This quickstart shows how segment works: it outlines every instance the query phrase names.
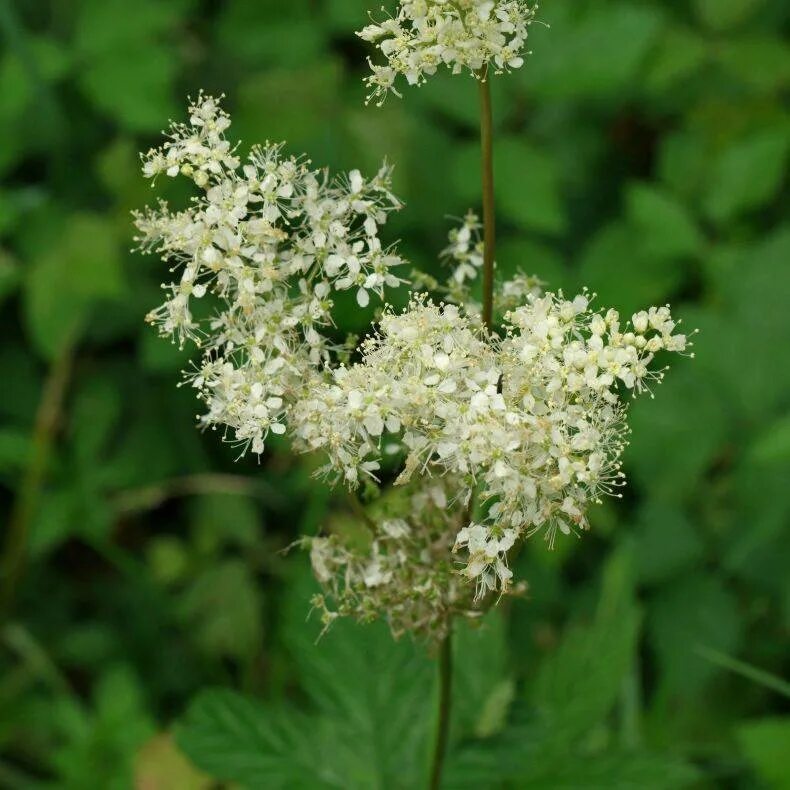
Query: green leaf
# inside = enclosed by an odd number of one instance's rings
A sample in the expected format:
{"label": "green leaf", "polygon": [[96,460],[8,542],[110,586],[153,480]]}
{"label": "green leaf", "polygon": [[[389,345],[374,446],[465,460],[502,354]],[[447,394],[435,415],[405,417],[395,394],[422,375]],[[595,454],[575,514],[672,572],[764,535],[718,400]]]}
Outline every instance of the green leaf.
{"label": "green leaf", "polygon": [[770,464],[778,462],[790,462],[790,415],[785,415],[772,423],[770,427],[759,434],[748,451],[749,459],[754,462],[761,464]]}
{"label": "green leaf", "polygon": [[32,446],[30,435],[26,432],[10,428],[2,427],[0,431],[0,472],[5,473],[25,468],[29,462]]}
{"label": "green leaf", "polygon": [[768,92],[776,92],[787,89],[790,84],[790,48],[785,41],[765,35],[743,37],[719,42],[715,49],[716,61],[727,76],[754,90]]}
{"label": "green leaf", "polygon": [[339,620],[319,639],[322,628],[316,617],[306,620],[316,583],[303,573],[290,587],[288,602],[283,613],[283,639],[298,675],[298,680],[315,709],[336,728],[345,745],[332,745],[337,757],[327,763],[346,780],[344,786],[409,788],[423,783],[435,706],[435,663],[429,660],[424,647],[406,639],[394,641],[385,623],[360,624]]}
{"label": "green leaf", "polygon": [[635,533],[635,561],[640,580],[652,584],[664,581],[698,562],[703,555],[704,548],[700,539],[696,532],[696,527],[680,508],[657,501],[648,501],[642,509],[638,517]]}
{"label": "green leaf", "polygon": [[120,394],[112,381],[106,378],[94,377],[83,383],[75,399],[72,414],[72,426],[75,455],[87,467],[98,461],[108,444],[121,416],[122,403]]}
{"label": "green leaf", "polygon": [[634,661],[640,618],[633,596],[629,554],[622,552],[613,557],[605,569],[601,594],[594,620],[590,625],[570,629],[557,649],[541,666],[529,699],[545,717],[546,725],[549,729],[545,737],[554,744],[574,744],[607,716],[617,698],[623,679]]}
{"label": "green leaf", "polygon": [[698,17],[706,26],[715,31],[722,31],[736,26],[742,23],[757,10],[764,0],[694,0],[694,7]]}
{"label": "green leaf", "polygon": [[209,558],[214,558],[221,548],[228,546],[254,547],[260,539],[260,525],[261,519],[258,507],[251,497],[241,495],[219,493],[202,495],[195,498],[190,502],[192,542],[197,552]]}
{"label": "green leaf", "polygon": [[[123,0],[82,0],[76,23],[74,47],[84,57],[116,53],[119,57],[123,49],[129,44],[152,39],[169,30],[177,20],[180,13],[179,7],[186,4],[182,1],[163,3],[152,0],[138,0],[135,5],[134,14],[123,14],[129,8]],[[119,16],[123,16],[123,24],[118,24]]]}
{"label": "green leaf", "polygon": [[699,253],[704,243],[704,238],[687,209],[669,192],[648,184],[634,184],[627,191],[626,200],[629,217],[640,235],[641,241],[640,247],[647,255],[662,258],[693,256]]}
{"label": "green leaf", "polygon": [[60,779],[58,786],[68,790],[124,790],[131,785],[134,755],[142,744],[152,735],[153,728],[145,706],[139,680],[125,667],[112,667],[103,674],[94,690],[92,708],[86,714],[75,707],[68,698],[62,700],[52,714],[60,729],[64,745],[56,749],[54,756]]}
{"label": "green leaf", "polygon": [[[314,154],[317,145],[326,145],[326,136],[336,126],[339,109],[338,99],[342,69],[340,63],[328,57],[311,68],[270,70],[252,77],[240,85],[236,93],[237,112],[234,117],[233,132],[247,144],[265,139],[276,141],[288,140],[288,150],[297,153],[307,148]],[[277,113],[271,113],[271,107],[277,107]]]}
{"label": "green leaf", "polygon": [[664,137],[661,143],[658,166],[660,179],[682,197],[695,205],[699,196],[708,186],[712,155],[710,141],[696,129],[692,130],[681,130]]}
{"label": "green leaf", "polygon": [[502,729],[513,697],[514,687],[510,671],[504,619],[500,611],[492,611],[479,624],[459,623],[454,632],[454,650],[455,670],[453,696],[454,703],[453,718],[456,737],[474,734],[487,737]]}
{"label": "green leaf", "polygon": [[[679,286],[683,278],[684,268],[680,259],[652,254],[643,243],[643,236],[637,229],[624,222],[617,221],[602,228],[589,242],[582,254],[578,270],[579,286],[588,286],[597,293],[602,305],[614,307],[628,316],[647,305],[661,303]],[[664,241],[665,248],[670,243]]]}
{"label": "green leaf", "polygon": [[516,137],[507,137],[497,142],[495,153],[495,171],[506,176],[495,180],[496,199],[503,215],[519,226],[553,234],[561,233],[566,228],[567,220],[560,192],[559,175],[556,163],[548,153]]}
{"label": "green leaf", "polygon": [[16,260],[4,250],[0,249],[0,303],[15,291],[21,278],[20,273],[20,268]]}
{"label": "green leaf", "polygon": [[595,788],[602,790],[677,790],[695,785],[700,778],[699,772],[679,758],[646,752],[620,751],[615,750],[601,755],[589,757],[579,756],[571,757],[550,765],[541,775],[540,767],[534,768],[534,775],[526,777],[517,787],[527,790],[588,790]]}
{"label": "green leaf", "polygon": [[736,651],[741,630],[741,623],[737,599],[726,589],[718,578],[699,570],[693,575],[678,579],[672,584],[662,589],[651,602],[649,609],[648,631],[653,649],[658,657],[663,691],[671,695],[692,694],[700,689],[716,671],[715,667],[700,656],[697,650],[700,646],[715,649],[726,653]]}
{"label": "green leaf", "polygon": [[708,58],[708,48],[705,41],[696,32],[680,27],[672,27],[665,31],[658,45],[649,60],[646,78],[646,85],[651,91],[659,93],[676,89],[679,83],[697,74]]}
{"label": "green leaf", "polygon": [[691,363],[678,364],[657,389],[655,398],[643,397],[635,402],[631,408],[629,421],[633,430],[634,440],[624,455],[629,475],[655,498],[668,502],[680,502],[697,491],[700,479],[717,458],[732,430],[731,414],[727,403],[723,400],[718,382],[709,377],[701,377]]}
{"label": "green leaf", "polygon": [[173,86],[177,65],[169,47],[155,43],[143,42],[131,42],[121,51],[108,52],[91,60],[81,72],[79,80],[80,87],[90,101],[125,128],[135,131],[156,131],[164,125],[162,120],[177,115],[177,106],[173,99]]}
{"label": "green leaf", "polygon": [[250,64],[292,68],[302,68],[306,63],[316,61],[323,55],[327,41],[327,28],[318,22],[310,0],[295,0],[286,4],[279,4],[276,9],[268,3],[251,3],[246,0],[228,0],[222,4],[217,26],[219,48]]}
{"label": "green leaf", "polygon": [[38,350],[48,357],[56,356],[65,338],[83,324],[89,309],[96,301],[116,299],[122,294],[124,285],[119,254],[119,243],[114,229],[107,220],[91,214],[76,214],[69,219],[64,232],[56,246],[42,254],[33,264],[28,272],[25,287],[25,300],[27,327]]}
{"label": "green leaf", "polygon": [[249,788],[344,787],[322,761],[327,755],[321,753],[321,731],[316,721],[292,710],[258,704],[230,691],[220,690],[207,690],[200,693],[192,703],[176,730],[176,740],[179,746],[199,768],[222,780],[238,782]]}
{"label": "green leaf", "polygon": [[534,35],[539,29],[533,26],[534,52],[520,75],[532,94],[554,101],[583,96],[605,97],[610,96],[620,98],[619,94],[637,75],[661,29],[661,15],[648,6],[619,2],[586,3],[581,9],[575,0],[555,0],[545,11],[541,10],[541,18],[551,25],[550,41],[548,34]]}
{"label": "green leaf", "polygon": [[787,759],[787,746],[790,741],[790,717],[775,717],[756,720],[740,725],[737,731],[737,737],[742,751],[757,773],[768,786],[777,790],[785,790],[790,787],[790,764]]}
{"label": "green leaf", "polygon": [[183,594],[179,603],[179,611],[189,626],[194,640],[208,655],[238,658],[249,658],[260,647],[262,636],[262,619],[260,595],[253,577],[246,565],[236,560],[226,560],[197,576]]}
{"label": "green leaf", "polygon": [[[495,153],[495,185],[497,205],[501,214],[520,228],[531,229],[555,235],[565,229],[567,220],[560,192],[559,175],[556,163],[548,153],[521,139],[507,136],[497,142]],[[458,191],[461,197],[473,206],[480,202],[479,168],[480,156],[479,146],[475,144],[460,148],[454,169]]]}
{"label": "green leaf", "polygon": [[707,195],[704,204],[707,215],[717,223],[725,223],[744,212],[760,207],[774,197],[782,184],[790,145],[790,134],[787,125],[760,131],[725,148],[715,162]]}

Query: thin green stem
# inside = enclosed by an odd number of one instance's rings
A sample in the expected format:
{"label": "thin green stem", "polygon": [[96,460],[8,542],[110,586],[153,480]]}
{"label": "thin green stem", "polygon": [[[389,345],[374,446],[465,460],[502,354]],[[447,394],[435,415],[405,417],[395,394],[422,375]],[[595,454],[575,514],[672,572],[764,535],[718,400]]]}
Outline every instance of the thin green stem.
{"label": "thin green stem", "polygon": [[487,71],[479,75],[480,106],[481,112],[481,154],[482,172],[484,257],[483,272],[483,323],[490,332],[493,326],[494,265],[496,238],[494,195],[493,148],[493,128],[490,81]]}
{"label": "thin green stem", "polygon": [[441,786],[442,775],[448,744],[450,723],[452,679],[452,637],[451,624],[448,624],[448,632],[441,642],[439,648],[439,663],[438,667],[439,681],[439,693],[437,725],[429,788],[433,790],[438,790]]}
{"label": "thin green stem", "polygon": [[[483,232],[484,248],[482,314],[485,327],[490,333],[493,329],[494,266],[496,237],[494,199],[493,148],[493,123],[489,75],[486,70],[478,75],[480,98],[481,122],[480,126],[481,146],[481,166],[483,201]],[[452,622],[450,618],[447,634],[439,645],[439,692],[437,725],[429,789],[440,790],[449,737],[452,690]],[[468,511],[470,519],[474,508],[474,496],[471,496]]]}
{"label": "thin green stem", "polygon": [[68,335],[51,367],[43,390],[34,424],[30,462],[23,475],[9,518],[4,549],[0,565],[0,624],[10,612],[26,559],[30,524],[35,515],[49,459],[53,439],[61,411],[62,403],[70,376],[73,358],[73,342]]}

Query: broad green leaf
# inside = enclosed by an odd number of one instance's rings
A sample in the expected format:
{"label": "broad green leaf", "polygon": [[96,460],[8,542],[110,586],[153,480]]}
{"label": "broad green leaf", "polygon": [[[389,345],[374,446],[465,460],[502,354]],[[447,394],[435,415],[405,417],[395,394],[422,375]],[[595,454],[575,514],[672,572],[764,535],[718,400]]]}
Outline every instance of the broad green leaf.
{"label": "broad green leaf", "polygon": [[[128,13],[128,5],[122,0],[82,0],[76,22],[74,46],[83,57],[112,54],[121,55],[129,44],[150,40],[168,31],[177,20],[180,13],[180,8],[187,4],[181,0],[172,0],[166,3],[162,3],[155,0],[137,0],[133,14]],[[123,24],[118,24],[119,18],[123,18]]]}
{"label": "broad green leaf", "polygon": [[119,242],[111,225],[99,216],[90,214],[76,214],[69,219],[63,234],[54,248],[45,252],[29,269],[25,285],[25,300],[27,327],[34,343],[39,351],[50,358],[56,355],[67,337],[81,328],[92,305],[103,300],[111,300],[120,296],[124,287],[119,254]]}
{"label": "broad green leaf", "polygon": [[694,201],[695,206],[698,197],[708,186],[710,168],[713,155],[711,142],[697,130],[687,129],[672,133],[663,138],[659,152],[658,172],[660,179],[674,191],[689,202]]}
{"label": "broad green leaf", "polygon": [[195,578],[184,592],[179,603],[179,609],[182,617],[189,627],[194,640],[206,654],[219,657],[248,658],[260,647],[263,633],[262,624],[262,604],[256,582],[248,568],[239,560],[227,560],[206,570]]}
{"label": "broad green leaf", "polygon": [[[494,159],[495,179],[495,191],[498,209],[505,218],[519,227],[554,234],[562,231],[566,225],[566,216],[561,197],[558,170],[550,154],[516,137],[505,137],[497,143]],[[454,171],[459,195],[473,205],[480,202],[480,152],[477,143],[460,148]]]}
{"label": "broad green leaf", "polygon": [[557,164],[548,153],[515,137],[508,137],[498,141],[495,151],[495,194],[502,214],[520,227],[529,228],[551,234],[560,233],[565,229],[567,221],[561,194]]}
{"label": "broad green leaf", "polygon": [[[271,69],[250,78],[241,84],[235,94],[236,113],[232,134],[244,141],[245,148],[254,142],[269,140],[276,142],[287,141],[289,153],[299,154],[308,147],[313,155],[317,146],[326,145],[339,119],[339,89],[342,72],[341,64],[328,56],[319,64],[301,69]],[[275,106],[278,112],[270,111]]]}
{"label": "broad green leaf", "polygon": [[790,125],[766,129],[736,142],[723,150],[714,165],[710,184],[704,205],[707,215],[717,223],[724,223],[745,212],[759,207],[774,197],[782,183],[790,145]]}
{"label": "broad green leaf", "polygon": [[[730,399],[738,414],[744,415],[756,426],[761,426],[784,407],[786,394],[790,381],[790,323],[787,319],[785,294],[790,286],[790,269],[785,263],[790,257],[790,227],[783,226],[752,244],[715,252],[706,258],[710,274],[724,303],[709,328],[702,326],[696,343],[697,359],[707,370],[712,369],[720,379],[720,395]],[[772,338],[770,346],[756,349],[751,339],[757,336]],[[726,347],[730,353],[720,354],[721,347]],[[771,376],[764,375],[769,368]]]}
{"label": "broad green leaf", "polygon": [[737,737],[742,751],[758,775],[768,786],[777,790],[785,790],[790,787],[790,764],[787,759],[787,747],[790,742],[790,717],[775,717],[751,721],[741,724],[737,731]]}
{"label": "broad green leaf", "polygon": [[703,556],[704,548],[694,525],[680,508],[657,501],[648,501],[640,512],[637,521],[634,537],[635,566],[641,581],[652,584],[664,581],[678,573],[695,565]]}
{"label": "broad green leaf", "polygon": [[328,756],[321,748],[322,727],[320,723],[291,709],[257,703],[231,691],[207,690],[200,693],[190,706],[175,732],[177,743],[196,766],[216,778],[236,782],[248,788],[344,787],[341,780],[323,760]]}
{"label": "broad green leaf", "polygon": [[731,418],[727,403],[722,400],[720,387],[709,377],[700,377],[692,364],[684,360],[672,369],[664,382],[655,388],[655,399],[645,396],[638,399],[631,408],[629,420],[635,440],[625,453],[627,472],[651,497],[670,502],[681,502],[696,491],[702,477],[715,462],[732,430]]}
{"label": "broad green leaf", "polygon": [[763,4],[765,0],[694,0],[694,7],[698,17],[706,26],[715,31],[720,31],[732,28],[743,22]]}
{"label": "broad green leaf", "polygon": [[112,667],[103,674],[94,690],[91,708],[86,714],[73,710],[73,706],[64,704],[53,712],[66,743],[55,751],[53,759],[59,774],[58,787],[69,790],[126,790],[132,781],[134,756],[139,748],[151,735],[153,729],[145,705],[139,681],[129,670],[122,667]]}
{"label": "broad green leaf", "polygon": [[298,675],[297,681],[306,693],[314,709],[329,720],[345,742],[344,746],[333,746],[338,756],[329,764],[346,777],[346,786],[407,788],[423,783],[427,762],[427,748],[432,730],[435,707],[435,662],[430,661],[423,646],[406,639],[395,641],[384,622],[362,625],[346,620],[338,621],[321,637],[322,627],[316,616],[306,620],[310,607],[310,597],[317,588],[311,578],[302,572],[290,586],[288,603],[283,612],[283,639]]}
{"label": "broad green leaf", "polygon": [[661,17],[657,11],[645,5],[617,2],[586,3],[580,8],[577,2],[558,0],[541,11],[541,18],[551,25],[550,33],[541,33],[535,25],[534,52],[521,72],[521,77],[533,95],[553,100],[584,96],[604,97],[615,96],[637,78],[641,66],[661,29]]}
{"label": "broad green leaf", "polygon": [[495,611],[490,613],[478,624],[459,623],[454,632],[454,647],[455,670],[453,695],[454,703],[453,718],[456,736],[467,736],[471,734],[489,736],[503,728],[514,691],[514,686],[511,676],[504,618],[501,612]]}
{"label": "broad green leaf", "polygon": [[250,64],[279,67],[299,68],[324,56],[328,30],[320,24],[310,0],[298,0],[284,4],[277,4],[276,8],[268,3],[251,3],[246,0],[226,0],[222,5],[217,27],[219,48]]}
{"label": "broad green leaf", "polygon": [[614,750],[598,756],[578,756],[551,763],[542,771],[539,763],[517,785],[525,790],[588,790],[593,787],[602,790],[678,790],[682,788],[695,787],[701,775],[694,767],[678,758],[639,751]]}
{"label": "broad green leaf", "polygon": [[680,82],[694,76],[706,62],[708,58],[708,48],[705,41],[696,33],[683,27],[673,27],[665,30],[654,52],[649,58],[646,77],[646,85],[652,91],[658,93],[677,89]]}
{"label": "broad green leaf", "polygon": [[641,241],[640,248],[648,255],[667,258],[693,256],[699,253],[705,240],[687,208],[672,194],[647,184],[634,184],[627,191],[626,200],[629,217],[639,232]]}
{"label": "broad green leaf", "polygon": [[545,737],[557,747],[561,744],[574,745],[594,727],[603,721],[611,709],[619,693],[623,679],[634,661],[640,618],[633,596],[630,561],[628,554],[622,552],[613,557],[605,569],[601,594],[595,616],[591,624],[570,629],[557,649],[540,667],[529,700],[545,718],[545,724],[549,729]]}
{"label": "broad green leaf", "polygon": [[700,570],[665,587],[652,599],[648,611],[648,632],[653,650],[658,658],[662,688],[668,695],[686,695],[696,693],[717,669],[698,654],[698,647],[706,647],[725,652],[736,651],[741,630],[741,621],[737,600],[718,578]]}
{"label": "broad green leaf", "polygon": [[[582,254],[578,270],[578,287],[586,286],[598,294],[601,305],[618,309],[627,316],[650,305],[664,303],[683,281],[684,267],[679,259],[656,254],[651,252],[643,234],[627,223],[617,221],[604,227],[590,240]],[[655,245],[660,246],[661,242],[657,241]]]}
{"label": "broad green leaf", "polygon": [[98,108],[111,117],[124,128],[134,131],[156,131],[164,126],[163,120],[177,115],[177,105],[173,98],[173,85],[177,65],[172,56],[170,48],[162,44],[146,42],[132,42],[119,52],[112,51],[96,57],[88,62],[80,74],[79,84],[88,99]]}
{"label": "broad green leaf", "polygon": [[0,305],[4,299],[14,292],[20,280],[20,268],[16,260],[4,250],[0,249]]}
{"label": "broad green leaf", "polygon": [[214,557],[221,548],[227,546],[254,547],[260,538],[260,528],[261,516],[257,504],[248,496],[232,494],[217,493],[197,496],[190,502],[192,542],[196,550],[207,557]]}
{"label": "broad green leaf", "polygon": [[748,454],[751,461],[762,464],[768,464],[778,462],[790,462],[790,415],[784,415],[771,424],[769,428],[759,434],[749,449]]}
{"label": "broad green leaf", "polygon": [[719,42],[714,51],[717,62],[729,77],[754,90],[772,92],[786,89],[790,83],[790,49],[786,41],[764,35],[758,36],[746,36]]}
{"label": "broad green leaf", "polygon": [[370,17],[370,9],[364,0],[335,0],[326,7],[326,19],[331,30],[343,36],[347,36],[368,24]]}
{"label": "broad green leaf", "polygon": [[32,447],[31,438],[27,432],[11,428],[3,427],[0,431],[0,473],[14,472],[24,468],[28,465]]}
{"label": "broad green leaf", "polygon": [[75,398],[72,414],[73,445],[77,459],[87,466],[98,461],[109,442],[121,416],[122,402],[120,394],[111,379],[95,377],[86,381],[79,390]]}

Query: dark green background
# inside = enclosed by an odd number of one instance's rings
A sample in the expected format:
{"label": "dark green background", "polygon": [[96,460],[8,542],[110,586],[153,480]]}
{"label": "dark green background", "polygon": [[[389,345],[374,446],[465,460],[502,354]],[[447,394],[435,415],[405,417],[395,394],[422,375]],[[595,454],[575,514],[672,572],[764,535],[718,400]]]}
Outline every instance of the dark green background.
{"label": "dark green background", "polygon": [[[406,208],[384,230],[417,266],[434,271],[452,216],[479,207],[476,86],[471,79],[439,77],[378,109],[364,106],[365,49],[352,33],[367,21],[363,0],[134,0],[0,0],[0,514],[4,523],[42,453],[48,454],[40,487],[33,484],[24,575],[0,637],[0,787],[204,788],[166,735],[199,690],[212,685],[259,697],[255,704],[225,692],[201,696],[178,731],[179,743],[210,773],[258,787],[419,787],[430,715],[430,668],[421,646],[392,645],[380,629],[339,628],[315,647],[318,624],[308,614],[307,557],[279,553],[295,539],[345,515],[343,501],[310,478],[310,464],[274,442],[259,464],[195,429],[193,394],[175,386],[186,359],[141,322],[161,299],[162,263],[132,253],[130,211],[153,198],[137,159],[199,88],[226,93],[236,133],[246,142],[283,139],[318,165],[370,171],[388,157]],[[655,398],[634,405],[626,498],[593,509],[591,535],[564,541],[553,554],[537,539],[521,555],[518,575],[530,581],[529,598],[504,605],[481,632],[459,635],[457,699],[449,784],[482,787],[790,787],[787,685],[790,614],[790,235],[786,172],[790,149],[788,7],[784,0],[545,0],[529,43],[535,52],[519,72],[494,80],[500,271],[524,270],[570,292],[586,283],[602,303],[628,311],[670,301],[689,327],[699,327],[695,360],[678,360]],[[341,328],[362,330],[373,315],[343,303]],[[48,392],[51,424],[33,438],[37,409]]]}

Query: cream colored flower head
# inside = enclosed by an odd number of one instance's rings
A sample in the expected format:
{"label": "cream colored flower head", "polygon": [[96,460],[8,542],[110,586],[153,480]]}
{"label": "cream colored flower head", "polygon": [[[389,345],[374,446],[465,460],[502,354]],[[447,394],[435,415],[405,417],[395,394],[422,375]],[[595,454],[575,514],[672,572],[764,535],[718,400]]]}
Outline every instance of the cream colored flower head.
{"label": "cream colored flower head", "polygon": [[454,75],[467,71],[482,77],[490,67],[497,72],[518,68],[524,63],[523,56],[529,27],[534,19],[537,6],[524,0],[400,0],[396,15],[381,22],[368,25],[357,34],[366,41],[375,43],[387,61],[381,66],[370,61],[372,73],[365,80],[370,90],[369,99],[381,105],[390,91],[400,96],[395,86],[398,75],[404,76],[410,85],[421,85],[444,64]]}

